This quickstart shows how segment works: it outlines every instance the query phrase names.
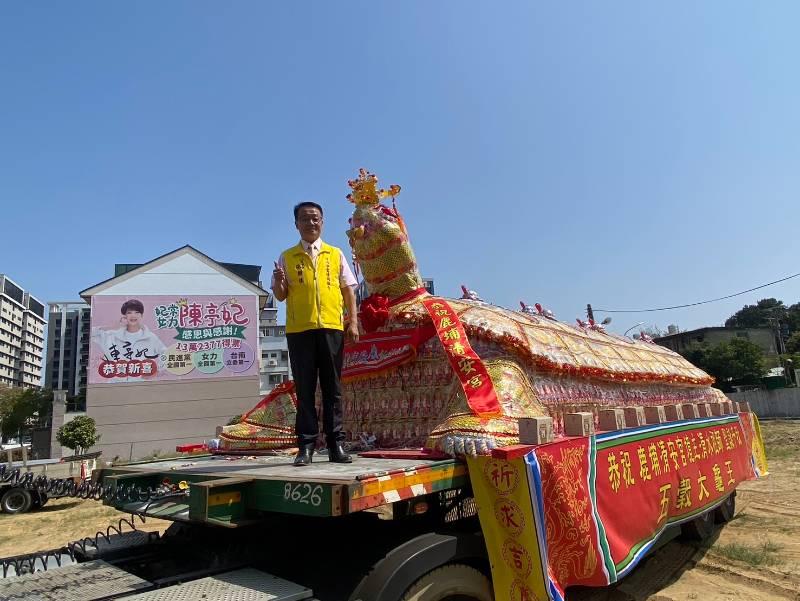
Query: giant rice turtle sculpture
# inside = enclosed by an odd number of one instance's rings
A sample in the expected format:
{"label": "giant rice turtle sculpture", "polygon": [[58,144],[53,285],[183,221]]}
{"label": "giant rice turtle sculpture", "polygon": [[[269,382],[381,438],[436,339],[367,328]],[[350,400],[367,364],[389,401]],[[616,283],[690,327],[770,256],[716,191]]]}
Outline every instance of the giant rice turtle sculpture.
{"label": "giant rice turtle sculpture", "polygon": [[[565,324],[554,319],[553,314],[539,305],[515,311],[481,301],[477,294],[464,288],[463,298],[449,299],[426,293],[404,223],[396,208],[381,204],[382,199],[398,195],[400,186],[378,189],[376,176],[362,169],[357,179],[348,182],[353,192],[347,197],[355,206],[348,235],[355,260],[371,295],[360,304],[360,322],[365,332],[358,344],[346,346],[343,376],[345,430],[352,441],[381,448],[424,447],[453,455],[487,454],[492,448],[519,443],[518,418],[550,415],[557,433],[562,432],[565,413],[620,407],[720,401],[726,397],[712,386],[713,379],[679,355],[648,340],[634,340],[608,333],[593,323]],[[219,451],[248,452],[293,447],[296,398],[291,380],[277,387],[235,425],[225,427],[219,441]]]}

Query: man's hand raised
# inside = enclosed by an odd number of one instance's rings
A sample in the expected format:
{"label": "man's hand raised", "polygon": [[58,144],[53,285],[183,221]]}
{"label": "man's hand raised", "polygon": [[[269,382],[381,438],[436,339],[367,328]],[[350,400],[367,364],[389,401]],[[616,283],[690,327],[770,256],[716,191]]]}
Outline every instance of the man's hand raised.
{"label": "man's hand raised", "polygon": [[274,263],[272,289],[274,293],[276,300],[281,301],[286,299],[288,292],[288,281],[285,272],[276,261]]}
{"label": "man's hand raised", "polygon": [[280,266],[277,262],[274,262],[273,276],[275,280],[275,285],[286,286],[286,275],[284,270]]}

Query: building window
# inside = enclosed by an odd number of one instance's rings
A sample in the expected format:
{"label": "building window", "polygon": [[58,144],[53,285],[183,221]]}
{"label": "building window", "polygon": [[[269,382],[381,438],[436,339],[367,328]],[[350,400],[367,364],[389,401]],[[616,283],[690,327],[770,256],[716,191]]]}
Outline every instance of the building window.
{"label": "building window", "polygon": [[86,412],[86,402],[85,398],[81,397],[75,397],[67,401],[66,406],[66,413],[77,412]]}

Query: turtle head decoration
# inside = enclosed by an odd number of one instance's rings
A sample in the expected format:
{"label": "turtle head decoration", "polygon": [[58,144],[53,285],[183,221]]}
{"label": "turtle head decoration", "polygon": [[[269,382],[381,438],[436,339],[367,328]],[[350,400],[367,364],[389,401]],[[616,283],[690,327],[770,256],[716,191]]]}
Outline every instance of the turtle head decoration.
{"label": "turtle head decoration", "polygon": [[[362,272],[369,294],[395,298],[422,287],[423,283],[404,223],[394,204],[394,199],[400,191],[400,186],[394,184],[387,189],[378,189],[378,177],[362,168],[357,178],[348,182],[352,192],[346,197],[356,206],[347,233],[354,256]],[[381,199],[392,197],[392,208],[381,204]]]}

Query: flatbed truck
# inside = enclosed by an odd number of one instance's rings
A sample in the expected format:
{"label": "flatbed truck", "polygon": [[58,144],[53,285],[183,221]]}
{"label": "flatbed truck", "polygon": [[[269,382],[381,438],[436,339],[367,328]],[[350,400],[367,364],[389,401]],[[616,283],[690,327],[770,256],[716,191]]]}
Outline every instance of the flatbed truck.
{"label": "flatbed truck", "polygon": [[[546,451],[558,451],[560,443],[586,443],[596,450],[599,465],[602,447],[653,436],[653,428],[645,426],[542,444],[496,449],[490,458],[444,458],[419,450],[369,452],[356,457],[352,464],[334,464],[318,453],[310,467],[293,467],[291,455],[188,455],[180,458],[121,465],[97,470],[95,496],[127,513],[174,522],[161,536],[136,531],[95,540],[95,544],[72,547],[73,554],[56,566],[51,555],[36,563],[5,559],[6,579],[0,579],[0,599],[178,599],[365,601],[520,601],[563,598],[547,556],[548,519],[534,508],[525,530],[536,535],[541,565],[526,575],[542,571],[546,593],[536,593],[513,579],[507,594],[500,584],[503,554],[496,551],[498,528],[485,510],[494,501],[476,488],[478,472],[489,475],[492,465],[512,466],[514,461],[545,463]],[[659,524],[642,554],[680,532],[699,539],[710,535],[715,524],[733,517],[735,484],[697,511]],[[745,413],[693,418],[660,425],[660,433],[726,426],[735,444],[734,431],[750,414]],[[622,577],[633,564],[612,559]],[[536,564],[533,547],[528,546],[528,561]],[[543,499],[545,503],[559,503],[560,499]]]}
{"label": "flatbed truck", "polygon": [[[0,472],[7,473],[18,471],[32,474],[34,476],[44,475],[52,479],[77,479],[89,477],[96,464],[96,460],[100,456],[99,452],[66,457],[62,459],[39,459],[29,460],[27,445],[0,449]],[[0,476],[0,512],[8,514],[17,514],[41,508],[52,498],[60,496],[52,492],[49,494],[42,489],[16,485],[12,480],[6,480]]]}

